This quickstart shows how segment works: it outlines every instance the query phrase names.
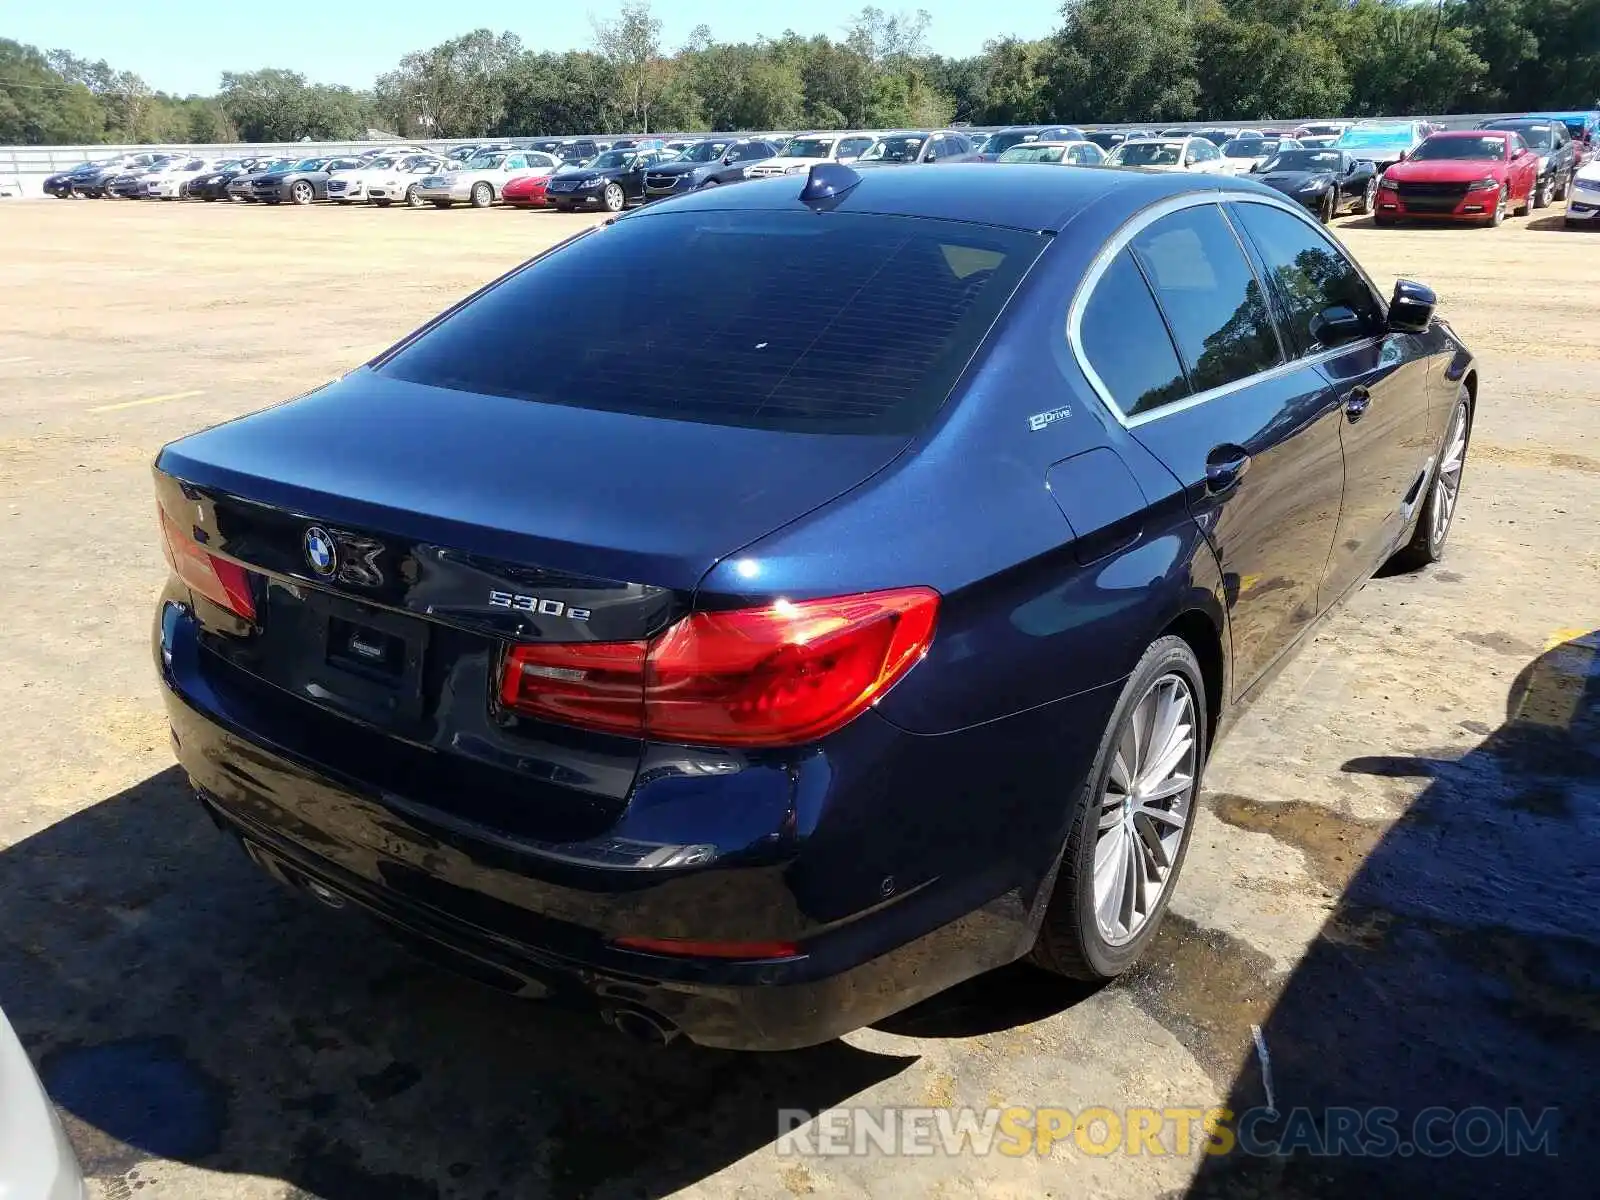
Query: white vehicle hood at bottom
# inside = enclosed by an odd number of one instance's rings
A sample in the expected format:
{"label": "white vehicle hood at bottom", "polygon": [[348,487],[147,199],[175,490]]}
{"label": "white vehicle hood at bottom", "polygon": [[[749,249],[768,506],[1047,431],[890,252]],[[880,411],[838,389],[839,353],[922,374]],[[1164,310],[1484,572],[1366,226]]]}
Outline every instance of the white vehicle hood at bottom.
{"label": "white vehicle hood at bottom", "polygon": [[76,1158],[49,1098],[6,1017],[0,1011],[0,1197],[4,1200],[87,1200],[88,1195]]}
{"label": "white vehicle hood at bottom", "polygon": [[779,156],[760,161],[749,168],[747,174],[756,176],[784,174],[792,170],[796,173],[809,170],[812,166],[826,162],[837,161],[830,158],[810,157],[793,157]]}
{"label": "white vehicle hood at bottom", "polygon": [[1587,184],[1591,187],[1600,187],[1600,156],[1597,156],[1581,167],[1574,176],[1575,181]]}

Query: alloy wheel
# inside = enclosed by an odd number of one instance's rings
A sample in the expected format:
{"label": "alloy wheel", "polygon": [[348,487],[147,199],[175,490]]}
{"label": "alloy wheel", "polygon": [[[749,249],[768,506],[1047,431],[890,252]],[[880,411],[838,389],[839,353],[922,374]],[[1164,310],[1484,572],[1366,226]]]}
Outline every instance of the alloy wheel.
{"label": "alloy wheel", "polygon": [[1367,183],[1364,199],[1364,206],[1367,213],[1372,214],[1376,212],[1377,197],[1379,189],[1377,177],[1375,176]]}
{"label": "alloy wheel", "polygon": [[1101,798],[1093,865],[1093,900],[1098,931],[1109,945],[1123,945],[1135,938],[1158,906],[1176,863],[1193,803],[1198,752],[1195,696],[1188,680],[1174,671],[1158,677],[1130,711],[1119,737]]}
{"label": "alloy wheel", "polygon": [[1459,402],[1455,411],[1434,485],[1431,538],[1436,547],[1443,543],[1449,531],[1460,489],[1467,443],[1467,407],[1465,402]]}

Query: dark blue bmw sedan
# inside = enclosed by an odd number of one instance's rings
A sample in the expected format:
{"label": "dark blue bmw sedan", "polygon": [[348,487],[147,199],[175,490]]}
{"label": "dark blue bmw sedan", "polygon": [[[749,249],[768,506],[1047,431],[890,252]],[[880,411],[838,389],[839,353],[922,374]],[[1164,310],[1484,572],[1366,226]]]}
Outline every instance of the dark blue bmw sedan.
{"label": "dark blue bmw sedan", "polygon": [[1124,972],[1148,945],[1179,881],[1205,761],[1217,734],[1331,607],[1391,559],[1418,566],[1439,558],[1452,523],[1479,386],[1472,359],[1420,285],[1402,281],[1388,298],[1298,205],[1245,180],[1051,167],[862,173],[830,163],[810,173],[675,199],[583,233],[489,285],[362,368],[300,399],[167,445],[154,470],[171,571],[154,637],[177,753],[207,810],[270,873],[332,906],[369,913],[438,958],[514,992],[583,998],[627,1033],[727,1047],[790,1048],[828,1039],[1018,957],[1090,981]]}

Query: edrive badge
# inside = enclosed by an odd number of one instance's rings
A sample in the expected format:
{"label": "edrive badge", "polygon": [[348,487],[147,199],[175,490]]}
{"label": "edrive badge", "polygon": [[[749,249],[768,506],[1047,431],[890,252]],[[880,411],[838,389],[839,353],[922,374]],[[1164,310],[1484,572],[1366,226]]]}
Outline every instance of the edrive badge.
{"label": "edrive badge", "polygon": [[318,576],[327,577],[334,574],[338,566],[336,545],[331,535],[319,525],[307,528],[303,542],[306,560],[312,571]]}

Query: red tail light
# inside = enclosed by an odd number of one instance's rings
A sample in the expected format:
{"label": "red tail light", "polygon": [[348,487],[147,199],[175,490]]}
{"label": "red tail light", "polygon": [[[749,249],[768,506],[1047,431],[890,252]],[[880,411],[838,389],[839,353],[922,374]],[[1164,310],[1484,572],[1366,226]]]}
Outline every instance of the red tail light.
{"label": "red tail light", "polygon": [[786,941],[744,942],[724,942],[671,938],[635,937],[630,936],[616,939],[614,944],[620,948],[664,955],[742,960],[791,958],[799,955],[797,943]]}
{"label": "red tail light", "polygon": [[191,589],[238,616],[253,621],[256,613],[246,570],[239,565],[209,553],[158,505],[166,559],[175,572]]}
{"label": "red tail light", "polygon": [[816,600],[778,601],[762,608],[690,614],[651,642],[513,645],[506,653],[500,699],[510,709],[562,723],[666,741],[692,744],[778,746],[815,740],[837,730],[865,710],[919,661],[932,641],[939,598],[930,588],[911,588]]}

